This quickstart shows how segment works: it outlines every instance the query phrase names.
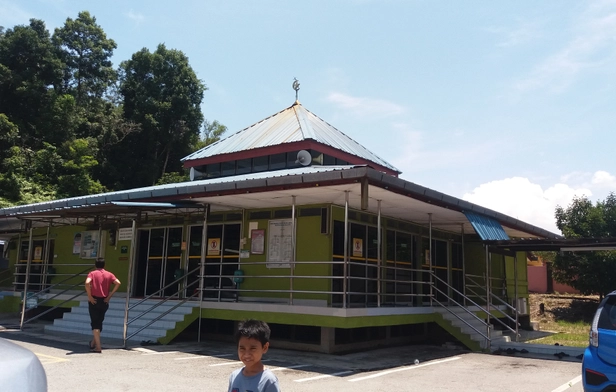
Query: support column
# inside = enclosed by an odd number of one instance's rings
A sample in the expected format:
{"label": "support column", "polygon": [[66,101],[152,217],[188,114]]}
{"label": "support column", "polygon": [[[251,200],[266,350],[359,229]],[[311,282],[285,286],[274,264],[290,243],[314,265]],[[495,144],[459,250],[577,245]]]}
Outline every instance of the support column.
{"label": "support column", "polygon": [[433,261],[432,236],[432,213],[428,213],[429,219],[429,268],[430,300],[430,306],[433,306],[434,289],[433,288],[434,284],[433,273],[433,264],[432,259]]}
{"label": "support column", "polygon": [[462,268],[462,281],[463,303],[465,307],[467,305],[466,298],[466,276],[465,255],[465,251],[464,224],[461,224],[461,246]]}
{"label": "support column", "polygon": [[127,284],[125,304],[124,322],[123,329],[123,343],[125,349],[127,346],[127,334],[129,313],[130,301],[132,286],[132,276],[135,263],[137,243],[137,237],[136,224],[137,220],[136,218],[132,220],[131,239],[131,246],[129,258],[129,264],[127,278]]}
{"label": "support column", "polygon": [[377,306],[381,307],[382,281],[382,236],[381,213],[381,200],[378,200],[377,203],[378,212],[377,221]]}
{"label": "support column", "polygon": [[43,260],[40,281],[40,291],[46,290],[47,280],[47,275],[49,266],[48,265],[49,261],[50,249],[50,229],[53,223],[53,219],[51,219],[47,228],[45,244],[45,251],[43,255]]}
{"label": "support column", "polygon": [[345,202],[344,225],[344,257],[343,280],[343,308],[347,308],[348,276],[349,269],[348,260],[348,224],[348,218],[349,196],[349,191],[345,191]]}
{"label": "support column", "polygon": [[487,350],[491,350],[490,338],[491,340],[490,333],[490,317],[491,319],[490,310],[491,306],[490,305],[490,295],[491,291],[490,276],[491,276],[490,271],[490,257],[488,245],[484,245],[485,247],[486,269],[486,276],[485,280],[486,290],[486,324],[487,324],[486,328],[487,344],[486,346]]}
{"label": "support column", "polygon": [[[27,260],[26,273],[24,281],[23,296],[21,317],[20,322],[20,330],[23,330],[23,326],[25,318],[26,305],[27,301],[27,297],[29,280],[30,270],[32,260],[32,256],[33,230],[32,225],[30,225],[28,252]],[[18,261],[19,259],[19,253],[21,250],[21,244],[19,244],[18,249]]]}
{"label": "support column", "polygon": [[516,342],[520,341],[519,340],[519,322],[518,317],[519,319],[518,300],[518,287],[517,262],[518,264],[517,255],[517,251],[514,255],[514,301],[515,323],[515,336]]}
{"label": "support column", "polygon": [[333,353],[335,346],[335,327],[321,327],[321,351],[327,353]]}
{"label": "support column", "polygon": [[[209,204],[206,204],[204,211],[202,233],[201,244],[200,267],[199,280],[199,309],[198,332],[198,342],[201,342],[202,311],[203,295],[205,272],[205,258],[207,251],[207,217],[209,212],[210,206]],[[239,298],[239,291],[237,295]]]}
{"label": "support column", "polygon": [[296,196],[292,195],[292,212],[291,216],[292,222],[291,228],[292,228],[291,254],[291,259],[289,264],[290,270],[289,295],[289,304],[293,306],[293,284],[294,272],[296,257],[296,224],[295,226],[296,218]]}

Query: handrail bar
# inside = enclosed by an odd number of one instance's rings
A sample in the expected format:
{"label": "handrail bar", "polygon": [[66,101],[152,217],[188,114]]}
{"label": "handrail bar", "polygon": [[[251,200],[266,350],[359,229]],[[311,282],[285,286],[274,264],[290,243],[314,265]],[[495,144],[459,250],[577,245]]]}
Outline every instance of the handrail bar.
{"label": "handrail bar", "polygon": [[[480,331],[472,325],[462,318],[439,301],[435,298],[433,298],[433,301],[440,305],[442,307],[468,326],[481,335],[484,339],[488,340],[492,340],[491,339],[487,337],[484,333]],[[463,306],[458,303],[458,305],[467,311],[482,322],[483,324],[487,325],[484,321],[479,318],[473,313],[469,311]],[[438,291],[443,292],[435,286],[434,288]],[[456,301],[447,296],[447,298],[457,303]]]}
{"label": "handrail bar", "polygon": [[[43,312],[33,317],[26,320],[24,319],[20,324],[20,328],[24,326],[22,325],[32,321],[33,321],[54,310],[58,308],[62,305],[70,301],[79,296],[84,294],[80,292],[69,298],[70,299],[65,300]],[[47,298],[39,303],[38,301],[36,306],[40,306],[45,303],[60,296],[74,287],[78,286],[83,284],[83,282],[79,282],[70,286],[66,289],[58,293],[54,293],[50,298]],[[70,279],[81,275],[85,272],[91,269],[93,267],[89,267],[88,269],[74,274],[71,278],[68,278],[48,288],[46,288],[35,293],[32,297],[38,297],[42,293],[53,287]],[[27,301],[28,297],[27,292],[23,291],[23,301]],[[25,313],[26,312],[31,309],[25,309]]]}
{"label": "handrail bar", "polygon": [[[187,297],[183,300],[171,308],[166,311],[162,313],[158,316],[145,325],[141,327],[131,334],[126,337],[124,344],[126,347],[126,341],[151,325],[177,308],[185,303],[190,299],[195,296],[195,292],[193,294]],[[146,313],[153,309],[153,307],[140,315],[136,318],[132,319],[126,323],[127,326],[132,322],[139,318]],[[191,286],[199,281],[196,281],[186,286],[187,287]],[[183,289],[179,289],[174,295],[180,292]],[[163,300],[165,301],[161,301],[161,304],[167,301],[168,299]]]}
{"label": "handrail bar", "polygon": [[[141,300],[134,304],[128,307],[129,311],[135,307],[139,305],[161,292],[175,284],[177,284],[187,276],[196,271],[200,269],[200,266],[188,272],[179,278],[170,283],[157,291],[147,296]],[[133,321],[139,318],[150,311],[161,305],[165,302],[171,299],[174,295],[179,293],[183,289],[179,289],[179,290],[166,298],[160,302],[152,306],[152,307],[145,311],[137,317],[127,322],[127,325]],[[184,287],[184,288],[188,287],[192,285],[199,280],[194,280],[196,281]]]}
{"label": "handrail bar", "polygon": [[[35,320],[52,311],[58,308],[62,305],[70,301],[71,301],[77,297],[83,295],[82,293],[78,293],[73,296],[66,300],[65,300],[54,306],[41,313],[40,313],[33,317],[26,320],[24,320],[23,324],[27,324],[27,323]],[[29,309],[25,310],[28,311]],[[39,305],[38,303],[37,306]]]}
{"label": "handrail bar", "polygon": [[[484,308],[473,301],[458,290],[456,289],[440,278],[433,273],[432,273],[436,279],[442,282],[451,289],[462,296],[462,297],[466,297],[466,298],[470,303],[479,308],[485,310]],[[468,311],[468,309],[467,308],[459,304],[458,305],[463,307],[464,309]],[[452,299],[453,303],[457,303],[456,301]],[[448,298],[449,298],[449,296],[445,294]],[[475,317],[477,317],[476,314]]]}
{"label": "handrail bar", "polygon": [[[511,317],[504,312],[500,309],[492,304],[490,304],[489,309],[485,309],[488,311],[493,310],[497,311],[515,324],[516,324],[516,320]],[[498,321],[500,324],[515,334],[517,334],[516,330],[505,323],[497,317],[494,317],[494,320]],[[513,308],[499,297],[494,294],[495,293],[490,292],[490,296],[499,300],[499,301],[515,311],[515,309]],[[472,278],[469,278],[470,281],[477,284]],[[519,327],[522,324],[517,323]],[[476,293],[473,294],[477,295]],[[480,287],[482,286],[477,286]]]}

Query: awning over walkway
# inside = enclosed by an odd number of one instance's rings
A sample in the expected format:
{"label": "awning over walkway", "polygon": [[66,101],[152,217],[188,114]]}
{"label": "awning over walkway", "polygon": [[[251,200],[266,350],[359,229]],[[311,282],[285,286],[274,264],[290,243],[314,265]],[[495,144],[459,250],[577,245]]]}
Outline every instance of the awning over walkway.
{"label": "awning over walkway", "polygon": [[498,221],[492,218],[482,215],[471,212],[463,212],[477,233],[483,241],[490,240],[508,240],[510,239],[501,225]]}

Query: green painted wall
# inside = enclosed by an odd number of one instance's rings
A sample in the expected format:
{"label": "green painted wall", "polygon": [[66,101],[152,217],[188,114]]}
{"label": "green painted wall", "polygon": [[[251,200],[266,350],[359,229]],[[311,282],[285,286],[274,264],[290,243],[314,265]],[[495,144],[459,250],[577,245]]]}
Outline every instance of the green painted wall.
{"label": "green painted wall", "polygon": [[[321,216],[309,216],[307,217],[297,217],[296,236],[296,248],[297,262],[315,262],[331,261],[331,236],[327,234],[320,234]],[[293,278],[293,290],[330,291],[330,284],[329,279],[310,278],[299,278],[299,276],[327,276],[331,275],[331,265],[323,263],[321,264],[298,264],[293,272],[293,276],[298,276]],[[264,254],[252,254],[247,258],[240,258],[240,267],[245,275],[254,276],[260,275],[269,276],[288,276],[291,272],[289,268],[268,268],[265,264],[257,265],[248,264],[253,262],[263,263],[267,262],[267,241],[266,239]],[[289,290],[291,286],[290,278],[286,277],[278,278],[274,277],[264,278],[245,277],[239,289],[256,289],[265,285],[270,290]],[[258,224],[257,228],[266,230],[266,238],[268,238],[268,225],[269,219],[245,219],[243,236],[248,240],[242,249],[250,251],[252,239],[248,238],[249,223]],[[243,292],[242,296],[253,297],[289,298],[289,293],[257,293]],[[293,297],[297,299],[307,299],[328,300],[330,295],[324,294],[294,293]],[[303,207],[320,208],[324,206],[301,206]]]}

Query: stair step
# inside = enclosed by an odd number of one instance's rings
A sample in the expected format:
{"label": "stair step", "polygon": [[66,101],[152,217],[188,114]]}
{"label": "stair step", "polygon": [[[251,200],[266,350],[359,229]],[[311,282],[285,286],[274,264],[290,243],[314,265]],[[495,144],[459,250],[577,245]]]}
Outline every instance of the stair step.
{"label": "stair step", "polygon": [[[133,320],[127,328],[127,335],[131,335],[147,324],[153,323],[129,339],[135,341],[156,340],[167,335],[167,331],[175,329],[178,322],[183,321],[186,315],[191,314],[194,308],[199,306],[198,303],[185,303],[173,309],[178,304],[173,302],[160,303],[154,300],[149,300],[135,306],[129,312],[129,320]],[[65,312],[62,318],[55,319],[53,324],[45,326],[45,331],[52,332],[58,332],[79,334],[91,336],[91,330],[88,304],[87,300],[81,300],[78,306],[72,307],[70,312]],[[126,302],[122,300],[115,300],[110,302],[101,334],[103,338],[123,339]],[[142,300],[131,300],[129,306],[135,305]],[[160,317],[160,320],[152,321]],[[168,313],[161,317],[166,311]]]}

